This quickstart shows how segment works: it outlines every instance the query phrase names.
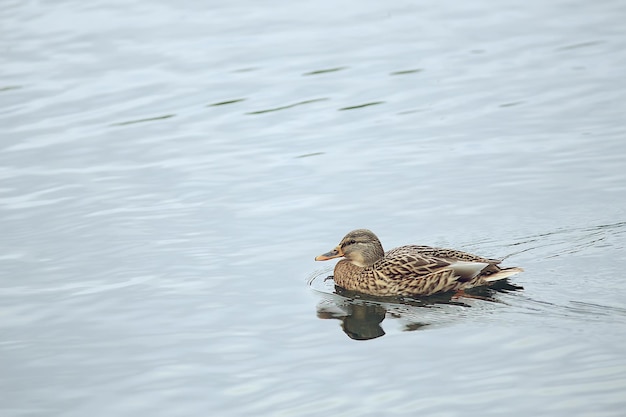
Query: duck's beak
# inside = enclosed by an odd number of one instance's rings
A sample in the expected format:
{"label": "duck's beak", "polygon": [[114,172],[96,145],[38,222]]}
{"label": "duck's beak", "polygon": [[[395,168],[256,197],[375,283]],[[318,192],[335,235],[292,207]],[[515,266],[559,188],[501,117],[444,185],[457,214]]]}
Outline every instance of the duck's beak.
{"label": "duck's beak", "polygon": [[344,256],[340,246],[338,246],[332,250],[331,251],[318,256],[314,259],[317,261],[324,261]]}

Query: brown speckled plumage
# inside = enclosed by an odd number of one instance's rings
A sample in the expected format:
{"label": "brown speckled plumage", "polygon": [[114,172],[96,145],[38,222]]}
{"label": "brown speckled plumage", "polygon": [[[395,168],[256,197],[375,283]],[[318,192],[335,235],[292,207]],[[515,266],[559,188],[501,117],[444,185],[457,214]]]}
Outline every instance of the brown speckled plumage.
{"label": "brown speckled plumage", "polygon": [[377,296],[403,296],[430,295],[441,292],[456,291],[487,284],[521,272],[522,268],[502,268],[498,266],[500,260],[481,257],[461,251],[424,246],[410,245],[395,248],[385,253],[379,240],[370,230],[358,229],[347,234],[335,249],[325,254],[318,256],[315,260],[326,260],[342,256],[346,258],[338,262],[334,270],[334,278],[335,284],[345,289]]}

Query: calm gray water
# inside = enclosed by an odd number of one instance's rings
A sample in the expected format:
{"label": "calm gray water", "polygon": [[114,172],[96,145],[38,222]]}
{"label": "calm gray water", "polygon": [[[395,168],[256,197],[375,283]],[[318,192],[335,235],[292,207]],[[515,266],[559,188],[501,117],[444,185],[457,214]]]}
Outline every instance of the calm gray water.
{"label": "calm gray water", "polygon": [[[498,415],[619,416],[626,405],[626,125],[626,8],[623,1],[395,1],[252,2],[70,1],[6,1],[0,11],[0,367],[1,416],[378,416],[382,415],[473,416]],[[506,264],[527,270],[511,281],[524,290],[491,292],[483,299],[422,302],[380,302],[342,297],[325,279],[334,263],[315,263],[312,258],[336,245],[347,231],[361,226],[376,231],[386,248],[411,243],[448,246],[494,257],[507,256]]]}

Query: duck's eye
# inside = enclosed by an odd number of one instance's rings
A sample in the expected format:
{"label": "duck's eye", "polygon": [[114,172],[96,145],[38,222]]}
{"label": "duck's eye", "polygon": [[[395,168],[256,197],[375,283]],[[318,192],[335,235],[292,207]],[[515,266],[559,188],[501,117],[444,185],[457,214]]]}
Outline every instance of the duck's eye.
{"label": "duck's eye", "polygon": [[354,244],[357,242],[353,239],[351,240],[350,240],[349,244]]}

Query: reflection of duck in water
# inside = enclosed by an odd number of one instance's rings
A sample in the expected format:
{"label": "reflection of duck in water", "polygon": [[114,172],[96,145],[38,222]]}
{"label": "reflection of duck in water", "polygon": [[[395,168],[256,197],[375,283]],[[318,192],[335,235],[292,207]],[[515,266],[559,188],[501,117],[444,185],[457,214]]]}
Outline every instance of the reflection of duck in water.
{"label": "reflection of duck in water", "polygon": [[466,299],[456,297],[449,293],[417,298],[387,297],[383,298],[364,296],[354,292],[344,290],[340,287],[335,287],[336,291],[332,296],[327,294],[324,300],[317,305],[317,317],[323,319],[336,319],[341,321],[343,331],[353,340],[369,340],[385,335],[382,324],[386,318],[397,320],[401,323],[400,330],[405,332],[425,329],[432,325],[440,326],[446,323],[458,323],[459,316],[455,314],[440,314],[444,311],[452,312],[452,310],[442,310],[449,306],[457,308],[467,308],[472,307],[472,303],[468,304],[469,300],[480,300],[486,302],[501,303],[495,295],[499,293],[509,293],[523,289],[505,281],[501,280],[493,285],[473,288],[468,294],[464,294]]}
{"label": "reflection of duck in water", "polygon": [[336,248],[327,253],[318,256],[314,259],[320,261],[341,257],[347,258],[338,262],[334,269],[334,280],[336,285],[345,289],[376,296],[425,296],[448,291],[460,291],[471,288],[488,285],[523,271],[519,267],[503,268],[498,266],[501,260],[486,258],[455,250],[413,245],[398,247],[385,253],[381,243],[374,233],[365,229],[358,229],[347,234]]}
{"label": "reflection of duck in water", "polygon": [[359,304],[353,303],[343,305],[342,309],[338,311],[332,310],[320,304],[318,307],[318,317],[324,319],[333,318],[341,321],[343,330],[351,339],[358,340],[367,340],[376,338],[385,335],[385,333],[380,324],[385,318],[387,310],[380,305],[374,304]]}

